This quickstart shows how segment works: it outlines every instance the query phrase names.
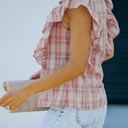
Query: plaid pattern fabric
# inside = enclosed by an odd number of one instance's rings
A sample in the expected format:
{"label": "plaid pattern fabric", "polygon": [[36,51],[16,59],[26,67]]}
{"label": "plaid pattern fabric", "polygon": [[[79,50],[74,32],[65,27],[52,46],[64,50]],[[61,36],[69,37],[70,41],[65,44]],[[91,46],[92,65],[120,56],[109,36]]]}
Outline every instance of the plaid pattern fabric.
{"label": "plaid pattern fabric", "polygon": [[38,93],[38,107],[63,106],[84,109],[97,109],[107,104],[107,99],[106,94],[102,80],[103,80],[103,71],[101,65],[107,55],[109,55],[112,47],[113,40],[119,33],[119,28],[118,23],[112,12],[113,5],[111,0],[61,0],[58,7],[54,8],[48,16],[46,23],[42,31],[43,35],[39,41],[33,55],[37,62],[39,64],[42,66],[41,77],[45,76],[59,68],[63,66],[70,58],[70,31],[63,27],[62,23],[61,23],[64,12],[67,8],[75,8],[80,5],[84,5],[89,11],[92,17],[92,22],[91,39],[87,66],[84,73],[73,79],[66,82],[58,87],[43,91]]}

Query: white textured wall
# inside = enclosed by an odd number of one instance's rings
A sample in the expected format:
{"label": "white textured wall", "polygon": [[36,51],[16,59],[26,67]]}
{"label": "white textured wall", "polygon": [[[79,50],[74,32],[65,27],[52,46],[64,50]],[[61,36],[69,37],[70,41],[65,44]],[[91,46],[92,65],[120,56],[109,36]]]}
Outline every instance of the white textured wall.
{"label": "white textured wall", "polygon": [[[2,87],[3,81],[8,80],[22,80],[29,79],[30,76],[34,73],[41,68],[41,66],[37,64],[34,58],[33,57],[33,52],[42,34],[41,32],[46,21],[47,16],[50,12],[52,8],[58,5],[58,1],[61,1],[59,0],[0,0],[0,99],[5,92]],[[38,126],[40,122],[46,111],[42,112],[31,112],[27,113],[11,114],[5,109],[1,107],[0,108],[0,128],[28,128],[29,126],[32,128],[38,128]]]}

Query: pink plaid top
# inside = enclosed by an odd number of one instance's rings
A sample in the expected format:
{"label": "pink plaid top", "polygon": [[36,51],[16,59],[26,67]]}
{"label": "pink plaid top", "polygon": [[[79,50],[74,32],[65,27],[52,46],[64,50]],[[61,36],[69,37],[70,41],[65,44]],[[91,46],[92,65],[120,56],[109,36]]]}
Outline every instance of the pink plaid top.
{"label": "pink plaid top", "polygon": [[52,10],[48,16],[46,23],[42,31],[43,34],[41,38],[38,43],[33,56],[38,64],[42,65],[41,78],[50,73],[63,66],[70,58],[70,30],[64,28],[61,22],[64,12],[68,8],[76,8],[80,5],[84,5],[89,11],[92,17],[92,23],[91,38],[90,47],[87,66],[84,73],[73,79],[68,81],[61,85],[57,87],[43,91],[38,93],[38,107],[62,106],[77,108],[84,109],[97,109],[107,104],[107,99],[105,90],[103,82],[102,83],[103,77],[103,71],[101,65],[107,55],[109,55],[112,47],[113,39],[119,34],[120,30],[117,21],[112,12],[113,4],[111,0],[61,0],[58,6],[52,9]]}

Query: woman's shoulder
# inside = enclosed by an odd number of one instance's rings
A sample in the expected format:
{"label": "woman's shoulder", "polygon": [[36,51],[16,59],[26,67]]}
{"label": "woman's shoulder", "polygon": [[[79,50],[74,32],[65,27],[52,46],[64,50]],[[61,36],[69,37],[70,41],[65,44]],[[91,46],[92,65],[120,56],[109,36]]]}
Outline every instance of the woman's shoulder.
{"label": "woman's shoulder", "polygon": [[86,12],[88,11],[85,11],[85,7],[81,5],[76,8],[67,8],[63,15],[62,20],[62,24],[66,29],[70,29],[70,25],[69,14],[72,14],[72,11],[78,12],[76,11],[79,10]]}
{"label": "woman's shoulder", "polygon": [[62,24],[66,29],[70,29],[69,22],[68,14],[68,10],[67,9],[64,13],[62,20]]}

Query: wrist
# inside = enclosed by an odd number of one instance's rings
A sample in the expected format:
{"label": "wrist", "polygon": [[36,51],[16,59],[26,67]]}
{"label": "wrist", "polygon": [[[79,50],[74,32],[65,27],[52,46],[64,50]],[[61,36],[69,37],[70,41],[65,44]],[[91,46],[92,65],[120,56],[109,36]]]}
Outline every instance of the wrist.
{"label": "wrist", "polygon": [[31,86],[32,85],[28,85],[24,87],[23,88],[23,89],[28,96],[31,96],[33,94],[33,90]]}

